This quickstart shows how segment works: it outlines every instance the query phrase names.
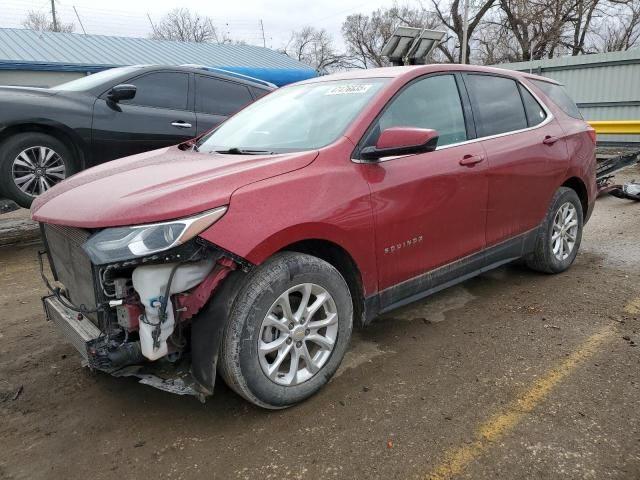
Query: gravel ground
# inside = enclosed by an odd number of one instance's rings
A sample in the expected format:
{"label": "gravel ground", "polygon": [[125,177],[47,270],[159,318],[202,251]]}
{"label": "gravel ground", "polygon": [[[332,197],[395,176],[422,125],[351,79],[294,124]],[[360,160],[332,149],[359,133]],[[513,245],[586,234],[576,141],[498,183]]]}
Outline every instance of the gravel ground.
{"label": "gravel ground", "polygon": [[[556,276],[535,274],[518,265],[509,265],[390,314],[355,334],[345,364],[325,389],[304,404],[285,411],[267,412],[248,405],[219,382],[215,396],[204,405],[191,398],[173,396],[128,380],[92,373],[79,367],[78,355],[42,317],[40,297],[44,292],[37,270],[36,244],[0,248],[0,479],[241,478],[443,478],[640,479],[640,325],[640,204],[608,197],[599,200],[594,216],[586,228],[580,254],[571,270]],[[618,182],[640,177],[640,170],[636,166],[617,176]]]}

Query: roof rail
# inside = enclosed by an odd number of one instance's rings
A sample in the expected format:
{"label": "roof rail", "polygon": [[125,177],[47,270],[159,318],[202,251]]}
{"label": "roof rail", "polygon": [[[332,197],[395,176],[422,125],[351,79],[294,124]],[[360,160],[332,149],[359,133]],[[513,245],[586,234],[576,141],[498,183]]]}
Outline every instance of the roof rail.
{"label": "roof rail", "polygon": [[189,67],[222,74],[250,81],[272,88],[277,88],[277,85],[270,82],[259,79],[251,76],[220,68],[216,67],[209,67],[204,65],[194,64],[183,64],[182,67]]}

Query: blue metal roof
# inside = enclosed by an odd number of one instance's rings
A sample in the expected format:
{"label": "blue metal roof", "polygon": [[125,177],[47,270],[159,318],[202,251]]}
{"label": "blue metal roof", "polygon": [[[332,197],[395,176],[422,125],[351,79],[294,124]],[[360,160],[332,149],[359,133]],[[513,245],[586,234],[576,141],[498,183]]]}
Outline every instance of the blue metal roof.
{"label": "blue metal roof", "polygon": [[[278,52],[262,47],[247,45],[184,42],[152,39],[35,31],[24,29],[0,28],[0,69],[94,72],[117,66],[141,64],[159,64],[168,65],[197,64],[227,69],[266,80],[279,85],[316,76],[315,71],[311,67]],[[255,75],[257,71],[263,76]]]}

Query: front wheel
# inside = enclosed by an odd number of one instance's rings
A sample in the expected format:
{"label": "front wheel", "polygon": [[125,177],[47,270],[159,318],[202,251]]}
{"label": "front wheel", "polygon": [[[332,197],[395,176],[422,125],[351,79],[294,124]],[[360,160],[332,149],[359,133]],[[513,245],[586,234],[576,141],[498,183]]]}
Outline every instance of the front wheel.
{"label": "front wheel", "polygon": [[538,233],[534,252],[525,258],[526,264],[532,269],[547,273],[559,273],[569,268],[575,259],[581,242],[583,226],[583,212],[582,205],[578,196],[574,190],[566,187],[561,187],[555,194],[545,218]]}
{"label": "front wheel", "polygon": [[349,344],[353,321],[353,306],[349,289],[344,279],[336,269],[326,262],[310,255],[286,252],[276,255],[252,272],[235,300],[223,340],[220,359],[220,372],[228,385],[247,400],[261,407],[274,409],[288,407],[305,399],[317,392],[334,374],[342,360]]}

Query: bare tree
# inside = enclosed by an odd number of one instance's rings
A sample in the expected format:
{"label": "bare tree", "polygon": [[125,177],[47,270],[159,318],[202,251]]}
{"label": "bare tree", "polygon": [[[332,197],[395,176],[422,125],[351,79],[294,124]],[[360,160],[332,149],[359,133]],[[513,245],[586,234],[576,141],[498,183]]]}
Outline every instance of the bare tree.
{"label": "bare tree", "polygon": [[[446,47],[451,44],[449,36],[442,44],[441,51],[443,51],[450,61],[462,62],[462,48],[464,33],[464,26],[463,22],[464,8],[460,0],[453,0],[448,6],[446,10],[441,9],[440,4],[437,0],[432,0],[433,6],[438,19],[452,32],[457,42],[452,48],[447,49]],[[495,5],[495,0],[483,0],[472,5],[468,14],[466,56],[465,63],[470,63],[471,50],[470,45],[474,33],[487,13]]]}
{"label": "bare tree", "polygon": [[358,68],[365,68],[387,66],[388,62],[381,54],[382,48],[389,39],[397,27],[402,25],[425,28],[435,28],[439,23],[433,13],[423,8],[414,8],[396,5],[390,8],[382,8],[375,11],[370,15],[358,14],[349,15],[342,24],[342,33],[348,56],[350,57],[352,66]]}
{"label": "bare tree", "polygon": [[45,12],[30,10],[22,23],[25,28],[38,31],[48,31],[55,32],[70,33],[75,30],[75,25],[72,23],[63,23],[58,20],[54,23],[52,19]]}
{"label": "bare tree", "polygon": [[589,48],[587,45],[588,39],[588,35],[591,31],[593,27],[594,21],[600,15],[599,7],[603,1],[601,0],[581,0],[576,2],[574,14],[570,19],[572,33],[571,42],[566,46],[570,48],[572,55],[576,55],[590,53]]}
{"label": "bare tree", "polygon": [[152,25],[153,33],[152,31],[151,39],[172,40],[196,42],[232,43],[230,39],[224,35],[219,35],[210,17],[202,16],[185,8],[176,8],[164,16],[158,24]]}
{"label": "bare tree", "polygon": [[519,60],[532,60],[555,56],[561,52],[561,48],[569,43],[566,38],[567,32],[567,27],[575,16],[577,5],[581,0],[500,0],[500,5],[503,15],[503,28],[510,31],[519,48]]}
{"label": "bare tree", "polygon": [[606,52],[617,51],[623,51],[640,45],[640,3],[634,0],[614,2],[606,17],[596,29],[594,42],[598,50]]}
{"label": "bare tree", "polygon": [[346,56],[337,52],[334,46],[333,40],[326,30],[322,29],[317,29],[310,26],[306,26],[300,30],[292,32],[291,38],[288,43],[284,48],[285,53],[291,57],[296,59],[311,66],[317,71],[322,74],[341,69],[346,66]]}
{"label": "bare tree", "polygon": [[[466,61],[490,64],[547,58],[563,55],[579,55],[602,51],[615,51],[624,50],[640,45],[640,0],[475,0],[470,7],[467,32],[468,45]],[[431,0],[428,10],[421,2],[420,8],[402,7],[383,8],[375,11],[370,15],[359,13],[348,16],[343,23],[342,32],[347,54],[355,68],[367,68],[387,65],[387,60],[380,55],[383,46],[397,27],[403,25],[427,28],[446,28],[447,34],[438,47],[433,59],[459,63],[462,59],[463,25],[463,0]]]}
{"label": "bare tree", "polygon": [[501,63],[508,63],[521,60],[518,44],[509,30],[504,28],[499,22],[489,21],[482,24],[478,29],[473,41],[475,61],[480,64],[485,65],[491,65]]}

